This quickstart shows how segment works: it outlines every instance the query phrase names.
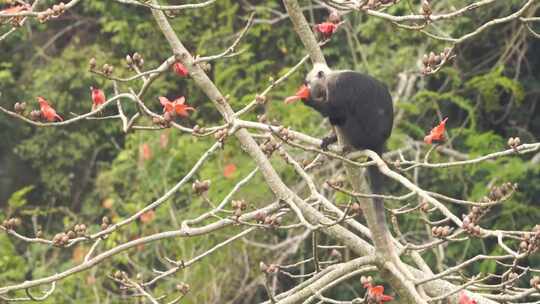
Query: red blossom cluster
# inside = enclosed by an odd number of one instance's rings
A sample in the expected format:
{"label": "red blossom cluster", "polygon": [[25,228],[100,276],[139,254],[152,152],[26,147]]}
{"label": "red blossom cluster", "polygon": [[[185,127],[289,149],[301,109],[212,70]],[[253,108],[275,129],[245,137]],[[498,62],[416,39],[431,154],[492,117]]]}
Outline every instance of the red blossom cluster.
{"label": "red blossom cluster", "polygon": [[444,51],[439,54],[435,54],[433,51],[428,54],[424,54],[422,61],[423,66],[421,71],[423,75],[428,75],[433,73],[437,71],[451,56],[451,48],[447,47]]}

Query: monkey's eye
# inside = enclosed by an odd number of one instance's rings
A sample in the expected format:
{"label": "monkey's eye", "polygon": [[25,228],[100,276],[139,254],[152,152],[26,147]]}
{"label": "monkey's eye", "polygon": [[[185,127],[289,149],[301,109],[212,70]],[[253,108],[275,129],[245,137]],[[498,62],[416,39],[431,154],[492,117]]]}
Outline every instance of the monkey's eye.
{"label": "monkey's eye", "polygon": [[324,77],[324,73],[321,69],[319,72],[318,70],[317,77],[319,78],[323,78]]}

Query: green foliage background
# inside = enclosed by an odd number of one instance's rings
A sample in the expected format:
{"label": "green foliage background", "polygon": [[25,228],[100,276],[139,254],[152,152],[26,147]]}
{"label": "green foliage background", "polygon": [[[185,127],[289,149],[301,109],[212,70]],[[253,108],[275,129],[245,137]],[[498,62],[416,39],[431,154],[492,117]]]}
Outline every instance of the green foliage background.
{"label": "green foliage background", "polygon": [[[14,215],[24,218],[21,233],[33,235],[38,225],[48,238],[83,221],[94,231],[98,230],[101,217],[106,215],[118,222],[160,196],[181,179],[213,141],[192,137],[170,130],[123,134],[117,121],[86,121],[64,128],[34,128],[0,114],[0,206],[4,207],[0,220]],[[538,102],[540,94],[540,43],[515,21],[496,27],[459,46],[456,59],[434,76],[420,77],[409,99],[397,100],[397,110],[402,116],[395,127],[388,149],[398,149],[420,140],[441,117],[449,116],[450,148],[475,156],[504,149],[508,136],[519,136],[523,142],[537,142],[540,131]],[[88,111],[91,105],[88,86],[100,86],[111,96],[112,84],[88,72],[87,61],[92,57],[115,66],[115,75],[130,76],[122,58],[136,51],[143,55],[146,68],[154,67],[171,55],[170,50],[147,9],[122,5],[112,1],[84,1],[60,19],[41,24],[32,22],[0,43],[0,105],[10,108],[16,101],[26,101],[29,106],[36,107],[35,96],[44,95],[64,117]],[[395,89],[400,73],[418,71],[418,59],[428,51],[440,52],[446,45],[419,33],[399,29],[387,22],[359,13],[351,13],[344,17],[348,21],[324,50],[331,67],[358,70],[374,75]],[[501,207],[494,208],[482,224],[495,228],[520,229],[533,227],[540,217],[540,166],[527,155],[501,159],[471,166],[448,169],[422,170],[418,182],[423,188],[464,199],[478,199],[486,194],[491,183],[518,182],[521,190]],[[225,94],[229,94],[233,108],[239,109],[306,54],[287,19],[274,24],[256,23],[239,46],[243,51],[239,56],[213,62],[210,76]],[[166,269],[165,256],[188,259],[223,240],[238,228],[234,227],[212,235],[154,243],[118,256],[94,269],[61,282],[61,292],[56,292],[46,303],[122,302],[127,298],[105,276],[118,269],[149,278],[152,269]],[[252,280],[259,275],[257,263],[262,260],[271,262],[276,252],[259,249],[238,241],[155,287],[154,294],[174,295],[174,285],[182,280],[193,286],[187,303],[248,303],[265,297],[260,285],[254,285],[249,299],[242,298],[237,289],[245,278]],[[228,47],[244,24],[252,5],[256,6],[257,19],[272,19],[270,8],[284,11],[279,2],[222,0],[204,9],[183,11],[171,21],[180,38],[193,54],[214,55]],[[58,272],[76,264],[87,245],[67,250],[25,244],[0,234],[0,286]],[[183,219],[195,217],[209,207],[200,197],[194,196],[188,183],[165,204],[156,210],[156,219],[150,223],[137,222],[107,239],[102,249],[151,233],[178,228]],[[212,179],[208,199],[218,203],[238,181],[254,169],[254,164],[231,137],[223,150],[216,152],[197,174],[196,179]],[[324,136],[328,129],[317,114],[302,106],[284,106],[280,101],[297,87],[309,64],[269,94],[270,103],[244,118],[255,120],[257,114],[265,112],[270,119],[315,136]],[[183,124],[209,126],[221,123],[220,116],[207,99],[190,81],[169,73],[158,79],[143,97],[149,108],[159,111],[158,96],[176,97],[184,94],[197,111]],[[522,1],[512,0],[497,3],[442,25],[440,30],[455,36],[469,32],[485,20],[514,12]],[[497,246],[491,242],[473,240],[466,244],[448,247],[442,262],[451,266],[465,257],[481,253],[496,254]],[[258,175],[234,197],[247,199],[252,208],[272,202],[274,197]],[[418,240],[426,237],[420,218],[413,216],[403,219],[402,230],[416,231]],[[291,169],[275,158],[275,166],[290,185],[300,181]],[[283,239],[288,234],[278,230],[249,236],[259,242]],[[403,1],[388,10],[394,14],[408,14],[411,5],[418,8],[418,1]],[[453,0],[440,2],[436,8],[442,11],[465,5],[469,1]],[[312,23],[320,22],[327,14],[326,10],[315,9],[306,14]],[[473,271],[494,272],[497,266],[490,261],[473,266]],[[223,178],[223,167],[234,163],[238,169],[230,179]],[[354,292],[345,289],[335,291],[339,298],[348,299]],[[146,144],[152,154],[145,159],[140,153]],[[439,259],[431,252],[426,254],[432,266]],[[141,83],[120,84],[121,92]],[[300,249],[294,257],[309,256],[309,250]],[[532,258],[525,263],[538,265],[539,258]],[[443,156],[433,154],[433,161],[444,160]],[[65,29],[66,34],[56,37],[57,32]],[[351,282],[357,292],[359,283]],[[321,174],[321,183],[329,176]],[[127,107],[129,114],[137,110]],[[458,214],[467,212],[456,208]]]}

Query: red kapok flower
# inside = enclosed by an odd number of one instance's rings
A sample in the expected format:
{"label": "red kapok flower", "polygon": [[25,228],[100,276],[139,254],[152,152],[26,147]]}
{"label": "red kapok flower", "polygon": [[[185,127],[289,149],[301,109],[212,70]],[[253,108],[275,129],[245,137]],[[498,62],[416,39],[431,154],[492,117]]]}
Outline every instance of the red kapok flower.
{"label": "red kapok flower", "polygon": [[424,142],[428,144],[432,144],[432,142],[441,142],[445,140],[444,135],[446,122],[448,118],[445,118],[439,125],[433,128],[430,132],[430,134],[424,137]]}
{"label": "red kapok flower", "polygon": [[224,167],[223,174],[223,176],[226,178],[232,178],[237,169],[236,165],[232,163],[229,164]]}
{"label": "red kapok flower", "polygon": [[363,285],[365,286],[363,287],[367,288],[367,297],[372,301],[378,304],[381,304],[385,302],[393,301],[395,299],[391,296],[387,295],[384,294],[384,286],[380,285],[373,286],[371,283],[367,283]]}
{"label": "red kapok flower", "polygon": [[177,62],[173,64],[173,69],[176,74],[182,77],[184,77],[188,76],[189,73],[187,69],[182,63],[178,62]]}
{"label": "red kapok flower", "polygon": [[196,109],[185,104],[185,98],[186,97],[182,96],[178,98],[173,101],[171,101],[167,98],[163,96],[160,96],[159,99],[160,102],[163,107],[163,113],[169,112],[169,113],[178,115],[178,116],[182,117],[186,117],[190,114],[188,114],[188,110],[194,111]]}
{"label": "red kapok flower", "polygon": [[470,298],[469,298],[465,292],[466,291],[462,291],[460,294],[459,300],[459,304],[477,304],[477,301]]}
{"label": "red kapok flower", "polygon": [[324,23],[316,24],[315,27],[316,31],[322,34],[322,36],[326,39],[327,39],[331,37],[338,27],[338,25],[334,23],[330,22],[322,22]]}

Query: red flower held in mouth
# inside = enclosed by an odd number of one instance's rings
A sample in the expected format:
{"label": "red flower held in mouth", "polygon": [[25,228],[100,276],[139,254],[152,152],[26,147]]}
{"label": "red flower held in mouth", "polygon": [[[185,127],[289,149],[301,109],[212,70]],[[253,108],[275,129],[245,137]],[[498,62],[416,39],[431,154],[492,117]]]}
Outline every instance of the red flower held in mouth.
{"label": "red flower held in mouth", "polygon": [[40,96],[37,97],[37,98],[40,105],[41,114],[43,118],[50,122],[53,122],[58,119],[59,121],[63,121],[63,118],[57,114],[55,110],[50,105],[48,101],[44,98]]}
{"label": "red flower held in mouth", "polygon": [[189,73],[187,69],[182,63],[178,62],[176,62],[175,64],[174,62],[173,68],[174,72],[178,75],[182,77],[184,77],[188,76]]}
{"label": "red flower held in mouth", "polygon": [[294,102],[298,100],[302,100],[304,101],[308,100],[310,96],[310,92],[308,87],[306,85],[302,85],[294,95],[286,98],[284,102],[287,104],[293,103]]}
{"label": "red flower held in mouth", "polygon": [[163,113],[168,113],[175,114],[181,117],[186,117],[189,115],[188,110],[194,111],[195,109],[185,104],[185,97],[183,96],[180,97],[171,102],[169,99],[163,96],[160,96],[159,99],[160,102],[163,107]]}
{"label": "red flower held in mouth", "polygon": [[433,128],[430,132],[430,134],[424,137],[424,142],[428,144],[432,144],[434,142],[438,143],[439,142],[443,142],[445,139],[444,132],[445,134],[445,128],[446,122],[449,118],[445,118],[439,125]]}

